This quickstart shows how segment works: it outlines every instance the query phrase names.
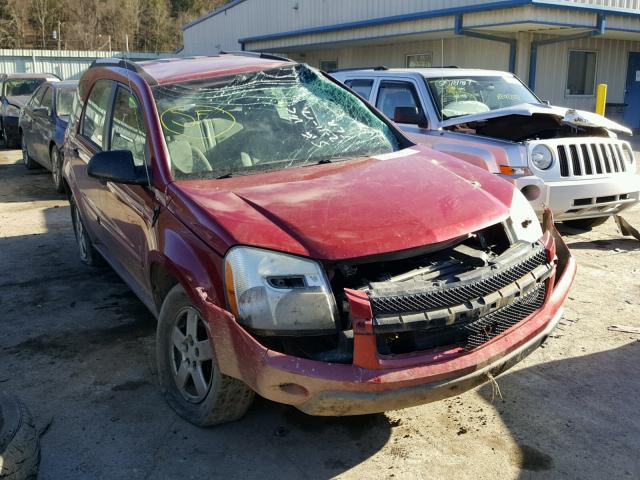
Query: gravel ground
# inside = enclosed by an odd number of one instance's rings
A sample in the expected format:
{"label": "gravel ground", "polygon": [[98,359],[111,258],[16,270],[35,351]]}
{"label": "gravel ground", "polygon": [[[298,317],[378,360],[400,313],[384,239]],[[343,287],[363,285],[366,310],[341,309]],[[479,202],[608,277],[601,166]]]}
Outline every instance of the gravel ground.
{"label": "gravel ground", "polygon": [[[181,421],[163,401],[156,386],[153,346],[155,320],[109,268],[87,268],[77,261],[67,202],[55,193],[49,175],[43,171],[27,171],[19,161],[19,151],[0,151],[0,388],[21,396],[41,427],[51,424],[42,439],[41,479],[160,478],[345,478],[640,478],[640,375],[640,335],[608,331],[610,324],[640,325],[640,242],[620,236],[612,220],[589,233],[564,232],[580,267],[561,324],[546,344],[513,369],[497,379],[500,393],[491,384],[445,401],[385,414],[336,419],[309,417],[289,407],[258,399],[244,420],[212,429],[199,429]],[[640,226],[640,207],[624,215],[633,225]]]}

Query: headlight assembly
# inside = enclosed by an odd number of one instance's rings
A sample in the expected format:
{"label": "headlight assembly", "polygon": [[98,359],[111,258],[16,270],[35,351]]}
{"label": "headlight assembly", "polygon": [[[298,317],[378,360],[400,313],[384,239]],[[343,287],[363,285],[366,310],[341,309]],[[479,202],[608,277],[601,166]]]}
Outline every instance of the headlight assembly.
{"label": "headlight assembly", "polygon": [[531,160],[533,165],[539,169],[544,170],[550,168],[553,163],[553,155],[551,151],[547,146],[543,145],[536,145],[531,151]]}
{"label": "headlight assembly", "polygon": [[511,204],[509,217],[506,222],[506,229],[512,242],[523,241],[533,243],[539,240],[542,236],[542,230],[537,217],[531,205],[519,190],[514,189]]}
{"label": "headlight assembly", "polygon": [[313,260],[257,248],[239,246],[231,249],[225,257],[225,288],[229,307],[240,324],[263,334],[280,335],[309,334],[335,333],[337,311],[335,300],[321,265]]}

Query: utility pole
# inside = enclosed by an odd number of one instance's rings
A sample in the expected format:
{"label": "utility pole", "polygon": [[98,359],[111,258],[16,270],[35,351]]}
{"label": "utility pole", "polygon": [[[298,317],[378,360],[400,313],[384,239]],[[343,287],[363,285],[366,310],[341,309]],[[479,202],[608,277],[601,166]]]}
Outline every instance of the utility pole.
{"label": "utility pole", "polygon": [[58,20],[57,39],[57,43],[58,51],[62,50],[61,49],[61,22],[62,21]]}

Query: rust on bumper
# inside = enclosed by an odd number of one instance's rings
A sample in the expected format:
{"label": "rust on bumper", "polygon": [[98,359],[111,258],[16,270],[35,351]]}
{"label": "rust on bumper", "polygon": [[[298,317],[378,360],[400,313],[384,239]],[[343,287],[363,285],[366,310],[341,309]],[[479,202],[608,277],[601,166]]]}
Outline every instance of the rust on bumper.
{"label": "rust on bumper", "polygon": [[366,302],[352,303],[354,316],[362,319],[354,329],[354,362],[350,365],[329,363],[295,357],[267,349],[242,328],[227,311],[213,306],[207,309],[205,316],[211,327],[214,347],[222,373],[242,380],[263,397],[278,402],[292,405],[309,414],[331,416],[367,414],[414,406],[456,395],[476,386],[503,372],[535,350],[548,336],[562,316],[562,306],[575,276],[576,264],[553,225],[552,219],[545,222],[545,235],[543,240],[555,265],[543,306],[539,310],[478,348],[466,352],[438,350],[383,358],[375,351],[375,337],[369,332],[370,318]]}

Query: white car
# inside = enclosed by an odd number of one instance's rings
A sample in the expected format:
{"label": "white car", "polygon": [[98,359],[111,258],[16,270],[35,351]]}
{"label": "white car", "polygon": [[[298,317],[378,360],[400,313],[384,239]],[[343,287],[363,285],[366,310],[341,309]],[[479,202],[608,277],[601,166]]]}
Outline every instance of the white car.
{"label": "white car", "polygon": [[455,156],[486,169],[507,179],[520,189],[541,217],[545,206],[552,208],[556,220],[581,228],[590,228],[604,222],[608,217],[634,205],[640,199],[640,183],[632,150],[629,143],[616,137],[620,133],[631,135],[630,129],[594,113],[552,106],[543,102],[513,74],[499,71],[453,68],[393,69],[379,68],[343,71],[331,74],[373,104],[396,123],[414,141]]}

